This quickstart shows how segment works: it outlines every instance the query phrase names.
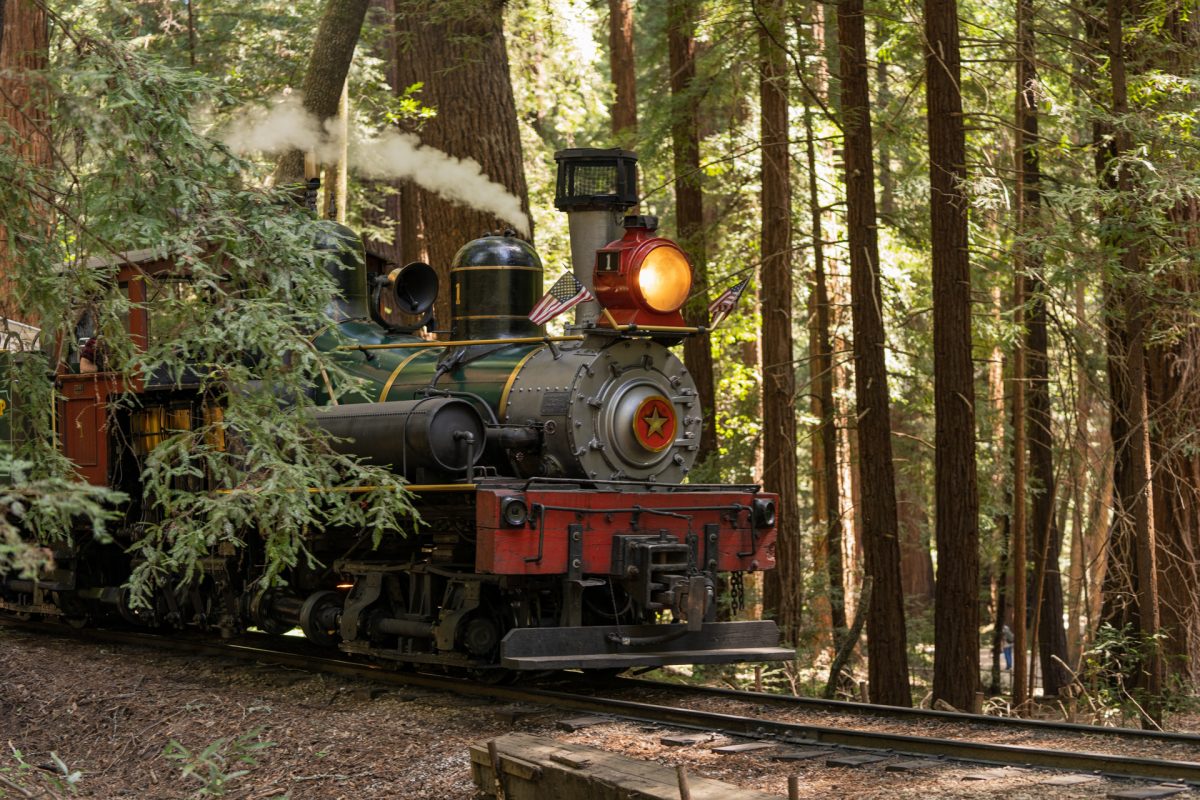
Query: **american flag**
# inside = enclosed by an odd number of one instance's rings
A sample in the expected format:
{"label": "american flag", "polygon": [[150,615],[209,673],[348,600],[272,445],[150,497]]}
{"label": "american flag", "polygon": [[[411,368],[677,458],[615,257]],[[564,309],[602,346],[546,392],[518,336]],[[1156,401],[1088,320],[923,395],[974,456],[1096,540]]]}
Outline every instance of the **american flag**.
{"label": "american flag", "polygon": [[736,307],[749,282],[749,278],[747,277],[735,285],[727,289],[707,307],[710,318],[710,329],[717,327]]}
{"label": "american flag", "polygon": [[537,325],[541,325],[562,313],[570,309],[579,303],[594,299],[594,295],[582,284],[575,277],[571,272],[566,272],[537,303],[529,314],[529,319]]}

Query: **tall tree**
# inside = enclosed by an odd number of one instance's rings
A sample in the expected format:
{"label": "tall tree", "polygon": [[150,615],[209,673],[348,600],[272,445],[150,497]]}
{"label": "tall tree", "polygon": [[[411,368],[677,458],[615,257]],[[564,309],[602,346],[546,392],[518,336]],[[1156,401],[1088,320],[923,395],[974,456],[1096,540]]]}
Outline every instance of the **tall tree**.
{"label": "tall tree", "polygon": [[[1191,365],[1200,364],[1200,333],[1195,324],[1195,308],[1182,312],[1173,303],[1161,305],[1155,328],[1173,335],[1155,337],[1147,351],[1148,410],[1151,420],[1151,457],[1155,467],[1154,518],[1162,630],[1166,634],[1164,668],[1193,686],[1200,675],[1200,599],[1195,592],[1200,576],[1200,450],[1187,444],[1196,437],[1196,421],[1200,416],[1200,387],[1196,370]],[[1162,9],[1161,47],[1146,49],[1165,74],[1186,84],[1197,70],[1200,41],[1200,22],[1186,3],[1175,0]],[[1163,221],[1171,234],[1171,250],[1194,253],[1200,250],[1200,193],[1193,184],[1166,208]],[[1155,282],[1154,291],[1179,297],[1200,297],[1200,277],[1191,258]],[[1197,107],[1194,89],[1171,104],[1184,112]],[[1191,131],[1184,129],[1180,138],[1190,138]]]}
{"label": "tall tree", "polygon": [[795,643],[799,640],[802,584],[797,475],[794,364],[792,322],[793,284],[790,265],[791,236],[787,58],[784,40],[785,0],[765,0],[759,6],[759,35],[762,175],[761,274],[761,315],[764,477],[765,488],[780,495],[777,513],[777,568],[765,575],[764,604],[767,610],[774,611],[786,640]]}
{"label": "tall tree", "polygon": [[926,91],[930,170],[930,200],[934,336],[934,358],[936,535],[938,564],[935,593],[935,628],[934,697],[962,709],[972,708],[979,681],[979,597],[978,500],[975,463],[974,376],[971,358],[971,287],[968,242],[968,202],[965,189],[966,173],[965,137],[960,86],[960,50],[957,0],[925,0]]}
{"label": "tall tree", "polygon": [[[377,228],[384,232],[379,236],[366,235],[365,243],[367,252],[386,263],[406,263],[403,259],[401,230],[398,221],[401,185],[399,181],[377,181],[369,184],[366,192],[370,198],[370,203],[359,209],[365,224],[371,228]],[[402,95],[406,88],[399,85],[396,75],[394,29],[394,0],[371,0],[364,26],[365,30],[381,31],[370,54],[386,65],[385,75],[390,93],[394,95]]]}
{"label": "tall tree", "polygon": [[[618,146],[631,147],[636,140],[638,120],[637,115],[636,76],[634,50],[634,27],[633,0],[609,0],[609,42],[610,68],[612,81],[615,89],[615,100],[612,110],[612,131]],[[672,75],[674,76],[674,52],[671,53]],[[674,19],[675,10],[669,10],[669,14]]]}
{"label": "tall tree", "polygon": [[[1063,609],[1062,582],[1058,564],[1062,538],[1055,518],[1056,482],[1053,458],[1052,421],[1050,403],[1047,294],[1041,246],[1029,241],[1022,249],[1023,268],[1027,276],[1028,304],[1026,340],[1029,456],[1030,474],[1039,487],[1033,499],[1031,520],[1038,621],[1036,626],[1045,695],[1055,696],[1069,680],[1065,631],[1062,620]],[[1041,92],[1035,59],[1032,0],[1018,0],[1017,119],[1017,164],[1021,195],[1021,231],[1037,230],[1041,203],[1038,127],[1038,103]]]}
{"label": "tall tree", "polygon": [[[1011,408],[1013,432],[1011,445],[1013,482],[1011,501],[1012,512],[1009,525],[1011,540],[1010,558],[1013,592],[1013,646],[1015,659],[1012,684],[1013,705],[1020,707],[1025,703],[1032,689],[1025,656],[1027,644],[1027,608],[1026,471],[1025,348],[1023,336],[1016,344],[1011,367]],[[1014,323],[1020,331],[1024,327],[1025,281],[1023,270],[1017,269],[1014,276],[1013,303]],[[1021,201],[1018,192],[1018,210]]]}
{"label": "tall tree", "polygon": [[[455,157],[474,159],[492,181],[500,184],[521,201],[522,209],[528,213],[528,194],[502,18],[503,0],[476,2],[456,0],[431,5],[420,0],[396,0],[397,74],[399,86],[423,83],[421,102],[436,109],[436,115],[419,132],[422,142]],[[400,235],[410,241],[421,235],[424,253],[405,245],[405,257],[422,257],[437,269],[444,287],[449,287],[448,268],[456,252],[468,239],[508,224],[490,215],[450,202],[407,181],[402,189],[400,223],[405,226]],[[437,301],[436,314],[442,328],[449,323],[449,293],[444,291]]]}
{"label": "tall tree", "polygon": [[[1159,631],[1159,619],[1152,469],[1150,455],[1145,349],[1148,318],[1142,286],[1138,280],[1143,270],[1142,247],[1134,230],[1138,223],[1128,212],[1135,208],[1133,179],[1129,165],[1118,169],[1116,163],[1133,150],[1132,136],[1125,126],[1115,126],[1112,169],[1116,171],[1116,188],[1126,203],[1126,219],[1116,219],[1120,265],[1116,294],[1122,304],[1113,322],[1123,322],[1123,353],[1118,354],[1124,368],[1118,375],[1124,400],[1127,404],[1126,421],[1128,428],[1123,446],[1129,472],[1125,477],[1118,504],[1125,517],[1126,537],[1131,541],[1137,604],[1136,619],[1137,629],[1147,646],[1147,655],[1142,667],[1142,685],[1153,698],[1161,691],[1162,666],[1157,643],[1153,641]],[[1124,41],[1124,18],[1129,9],[1126,0],[1107,0],[1107,15],[1110,74],[1112,85],[1112,115],[1118,119],[1130,112],[1129,106]],[[1147,708],[1152,720],[1159,716],[1159,709]]]}
{"label": "tall tree", "polygon": [[[817,435],[811,439],[811,476],[814,535],[812,543],[813,567],[818,588],[812,600],[816,626],[830,631],[835,653],[847,628],[843,566],[843,520],[840,506],[837,408],[834,398],[835,375],[832,338],[833,308],[830,300],[824,237],[826,232],[822,202],[812,99],[806,90],[804,94],[803,116],[813,272],[808,296],[810,409],[817,424]],[[827,102],[829,89],[828,66],[821,57],[825,48],[826,13],[822,3],[812,1],[808,6],[808,20],[795,19],[796,37],[802,48],[802,57],[816,63],[810,79],[810,90],[823,102]],[[829,157],[830,144],[826,140],[822,145],[822,156]]]}
{"label": "tall tree", "polygon": [[[304,109],[322,122],[337,116],[341,97],[370,0],[328,0],[319,22],[313,50],[309,60],[302,85]],[[275,184],[279,186],[298,183],[304,179],[304,152],[290,151],[280,158],[275,174]]]}
{"label": "tall tree", "polygon": [[898,519],[893,460],[881,288],[864,10],[862,0],[840,0],[837,7],[838,32],[841,54],[841,96],[847,211],[846,218],[851,278],[855,391],[862,496],[861,510],[865,572],[873,584],[867,618],[870,693],[872,702],[902,706],[911,706]]}
{"label": "tall tree", "polygon": [[806,100],[804,108],[809,199],[812,222],[813,285],[810,295],[810,380],[813,386],[812,410],[819,423],[819,435],[812,441],[815,523],[823,526],[823,535],[814,536],[814,568],[824,565],[828,584],[829,623],[834,633],[835,650],[840,645],[839,638],[847,628],[843,566],[843,523],[840,508],[836,410],[834,399],[834,374],[831,329],[831,307],[827,281],[823,238],[822,209],[819,191],[811,106]]}
{"label": "tall tree", "polygon": [[[47,15],[44,7],[35,0],[8,0],[0,3],[0,126],[0,145],[16,155],[31,169],[47,168],[51,161],[51,148],[44,94],[38,87],[38,71],[46,68],[49,42]],[[16,273],[13,260],[19,257],[15,243],[8,241],[7,231],[0,227],[0,317],[32,324],[38,322],[30,314],[15,285]]]}
{"label": "tall tree", "polygon": [[[669,0],[667,28],[673,117],[672,132],[677,229],[680,241],[691,257],[694,268],[694,284],[685,311],[688,325],[706,325],[709,297],[706,238],[700,163],[699,97],[696,91],[695,32],[697,2],[693,0]],[[684,340],[684,361],[696,384],[704,419],[708,422],[702,430],[697,459],[702,461],[716,452],[715,393],[711,344],[708,336],[690,336]]]}

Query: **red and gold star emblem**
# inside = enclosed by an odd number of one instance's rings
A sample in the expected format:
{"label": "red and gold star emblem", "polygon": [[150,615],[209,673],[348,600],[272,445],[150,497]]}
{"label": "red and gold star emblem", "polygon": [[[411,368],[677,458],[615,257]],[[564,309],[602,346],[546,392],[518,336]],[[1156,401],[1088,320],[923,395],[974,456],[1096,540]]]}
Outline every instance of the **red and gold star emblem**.
{"label": "red and gold star emblem", "polygon": [[634,415],[633,426],[638,443],[652,452],[659,452],[670,446],[675,440],[677,424],[676,414],[673,406],[666,398],[659,395],[654,395],[642,401]]}

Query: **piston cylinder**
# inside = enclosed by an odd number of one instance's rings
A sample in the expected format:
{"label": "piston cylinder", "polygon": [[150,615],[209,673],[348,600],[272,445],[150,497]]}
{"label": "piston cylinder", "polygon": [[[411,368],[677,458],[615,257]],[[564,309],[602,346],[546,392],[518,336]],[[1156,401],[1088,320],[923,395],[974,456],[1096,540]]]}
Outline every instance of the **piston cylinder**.
{"label": "piston cylinder", "polygon": [[459,478],[478,462],[486,442],[485,427],[479,412],[466,400],[444,397],[430,397],[416,400],[312,408],[310,413],[315,422],[338,439],[332,445],[337,451],[362,457],[369,463],[388,467],[414,481],[429,482],[434,479]]}

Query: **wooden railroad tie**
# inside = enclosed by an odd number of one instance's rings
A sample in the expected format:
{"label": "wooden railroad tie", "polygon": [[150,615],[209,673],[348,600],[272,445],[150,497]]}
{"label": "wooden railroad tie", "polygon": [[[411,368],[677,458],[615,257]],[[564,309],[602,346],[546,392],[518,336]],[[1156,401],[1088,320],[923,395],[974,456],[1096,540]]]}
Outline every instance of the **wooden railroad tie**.
{"label": "wooden railroad tie", "polygon": [[473,781],[483,794],[505,800],[557,800],[570,797],[574,800],[624,800],[634,796],[648,800],[679,800],[682,785],[691,800],[779,800],[780,796],[742,788],[726,783],[700,777],[685,770],[682,776],[676,767],[638,760],[594,748],[521,733],[514,733],[472,746],[470,752]]}

